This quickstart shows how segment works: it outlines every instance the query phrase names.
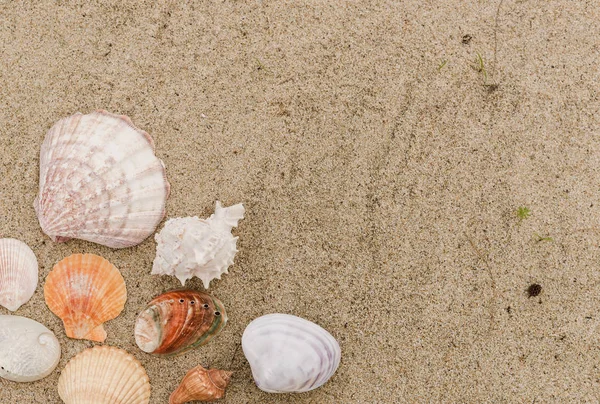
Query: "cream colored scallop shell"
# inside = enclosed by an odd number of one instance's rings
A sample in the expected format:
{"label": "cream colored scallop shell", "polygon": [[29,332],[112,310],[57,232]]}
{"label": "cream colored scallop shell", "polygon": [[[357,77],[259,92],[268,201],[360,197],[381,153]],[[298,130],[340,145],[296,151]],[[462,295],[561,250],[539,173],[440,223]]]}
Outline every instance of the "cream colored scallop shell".
{"label": "cream colored scallop shell", "polygon": [[19,316],[7,315],[0,315],[0,376],[11,381],[22,382],[32,382],[48,376],[58,365],[61,355],[60,345],[53,332],[41,324],[31,319]]}
{"label": "cream colored scallop shell", "polygon": [[245,210],[242,204],[224,208],[218,200],[216,204],[215,213],[205,220],[197,217],[191,217],[171,219],[167,221],[164,227],[155,237],[157,244],[157,254],[153,264],[152,274],[161,275],[174,275],[185,285],[186,280],[196,276],[202,280],[204,287],[208,290],[211,280],[220,279],[222,274],[227,273],[229,266],[233,264],[233,260],[237,251],[236,245],[238,238],[231,235],[231,230],[238,225],[238,221],[243,219]]}
{"label": "cream colored scallop shell", "polygon": [[115,248],[122,248],[137,245],[153,233],[165,214],[165,205],[170,188],[162,161],[155,156],[153,141],[147,133],[135,127],[129,118],[102,111],[98,111],[85,115],[79,113],[60,120],[48,131],[40,152],[40,172],[39,193],[34,205],[42,229],[54,241],[60,242],[75,238],[86,240]]}
{"label": "cream colored scallop shell", "polygon": [[151,389],[149,379],[145,370],[139,361],[122,349],[106,346],[97,346],[83,351],[69,361],[59,378],[58,387],[59,396],[67,404],[149,404]]}
{"label": "cream colored scallop shell", "polygon": [[9,238],[0,239],[0,304],[9,310],[14,311],[27,302],[32,296],[37,288],[38,278],[38,263],[35,255],[31,249],[24,243],[18,240]]}

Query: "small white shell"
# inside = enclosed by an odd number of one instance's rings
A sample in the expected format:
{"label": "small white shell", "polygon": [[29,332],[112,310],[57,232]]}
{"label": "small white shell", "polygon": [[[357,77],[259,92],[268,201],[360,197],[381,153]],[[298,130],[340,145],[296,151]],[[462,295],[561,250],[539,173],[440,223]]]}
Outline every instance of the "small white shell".
{"label": "small white shell", "polygon": [[244,331],[242,338],[242,347],[245,355],[251,367],[253,376],[256,384],[261,390],[272,393],[306,392],[318,388],[327,382],[338,368],[341,357],[341,351],[338,343],[329,332],[314,323],[296,316],[284,314],[270,314],[258,318],[251,322]]}
{"label": "small white shell", "polygon": [[108,346],[96,346],[81,352],[69,361],[59,377],[58,386],[59,397],[67,404],[148,404],[151,392],[151,388],[147,374],[140,362],[124,350]]}
{"label": "small white shell", "polygon": [[162,230],[155,237],[157,244],[157,253],[151,273],[157,275],[175,275],[183,284],[194,275],[202,280],[204,286],[207,290],[212,279],[219,279],[223,273],[228,273],[228,267],[233,264],[233,259],[237,251],[236,246],[238,238],[232,235],[231,231],[244,216],[244,208],[241,203],[224,209],[217,200],[214,214],[205,220],[194,217],[178,218],[168,220]]}
{"label": "small white shell", "polygon": [[34,206],[42,229],[53,241],[60,242],[75,238],[86,240],[115,248],[123,248],[137,245],[153,233],[165,214],[165,206],[170,187],[167,181],[163,163],[155,156],[153,141],[147,133],[135,127],[129,118],[112,114],[104,110],[85,115],[79,113],[60,120],[48,131],[40,152],[40,173],[39,194],[35,201]]}
{"label": "small white shell", "polygon": [[35,255],[31,249],[24,243],[15,239],[8,238],[4,239],[0,239],[0,304],[9,310],[14,311],[27,302],[32,296],[36,289],[38,281],[38,263]]}
{"label": "small white shell", "polygon": [[20,316],[0,315],[0,376],[6,379],[18,382],[29,382],[38,380],[47,376],[55,369],[59,362],[61,354],[60,344],[54,334],[43,325],[33,320]]}

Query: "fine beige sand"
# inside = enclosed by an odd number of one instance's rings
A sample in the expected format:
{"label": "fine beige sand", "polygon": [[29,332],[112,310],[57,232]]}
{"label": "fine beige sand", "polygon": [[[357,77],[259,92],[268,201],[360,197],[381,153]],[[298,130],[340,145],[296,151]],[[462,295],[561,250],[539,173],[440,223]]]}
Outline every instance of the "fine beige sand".
{"label": "fine beige sand", "polygon": [[[189,368],[200,364],[236,372],[223,403],[536,403],[597,402],[600,398],[600,198],[600,68],[600,11],[594,1],[529,0],[461,1],[103,1],[0,1],[0,236],[20,238],[32,247],[40,262],[40,284],[32,300],[15,313],[38,320],[55,331],[64,352],[58,370],[42,381],[23,385],[0,380],[0,403],[60,403],[56,380],[68,360],[93,343],[67,339],[62,324],[44,304],[42,284],[54,264],[71,253],[97,253],[112,261],[125,276],[129,297],[123,315],[107,323],[108,344],[126,349],[143,363],[152,381],[152,404],[164,403]],[[136,315],[153,296],[179,285],[175,278],[150,276],[156,246],[152,237],[133,249],[115,250],[79,240],[57,245],[41,232],[32,206],[38,187],[39,149],[46,132],[60,117],[98,108],[126,115],[155,139],[157,155],[164,160],[172,187],[167,217],[212,215],[216,199],[227,205],[244,202],[248,214],[234,233],[240,237],[235,266],[209,290],[226,304],[230,320],[222,334],[202,348],[173,359],[154,358],[138,350],[132,333]],[[301,395],[272,395],[257,390],[240,346],[242,331],[253,318],[271,312],[293,313],[320,324],[339,340],[343,353],[339,370],[323,388]],[[541,295],[529,298],[525,290],[532,282],[542,285]],[[530,208],[530,217],[518,219],[518,207]],[[203,289],[197,279],[187,285]]]}

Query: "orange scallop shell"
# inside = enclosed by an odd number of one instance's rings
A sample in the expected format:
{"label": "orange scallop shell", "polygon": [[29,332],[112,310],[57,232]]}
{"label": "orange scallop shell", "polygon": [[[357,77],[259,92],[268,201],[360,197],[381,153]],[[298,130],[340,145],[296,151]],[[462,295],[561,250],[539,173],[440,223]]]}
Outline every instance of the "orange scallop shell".
{"label": "orange scallop shell", "polygon": [[127,297],[124,279],[118,269],[106,259],[93,254],[74,254],[57,263],[47,277],[44,287],[44,294],[46,303],[52,312],[62,319],[68,337],[78,339],[86,339],[103,343],[107,335],[102,324],[118,316],[123,309]]}
{"label": "orange scallop shell", "polygon": [[226,388],[229,383],[231,376],[233,372],[216,369],[206,369],[201,366],[197,366],[188,372],[177,389],[172,394],[168,404],[183,404],[192,401],[213,401],[224,397]]}

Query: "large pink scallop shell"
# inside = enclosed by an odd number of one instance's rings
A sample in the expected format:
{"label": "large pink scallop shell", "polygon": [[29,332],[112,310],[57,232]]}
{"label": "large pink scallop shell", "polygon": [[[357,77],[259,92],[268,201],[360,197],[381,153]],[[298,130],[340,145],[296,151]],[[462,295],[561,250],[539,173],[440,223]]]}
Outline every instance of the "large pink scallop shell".
{"label": "large pink scallop shell", "polygon": [[98,111],[85,115],[79,113],[60,120],[48,131],[40,152],[40,175],[39,194],[34,204],[40,224],[44,232],[56,242],[66,241],[72,238],[82,239],[115,248],[123,248],[137,245],[153,233],[165,214],[165,206],[170,188],[162,161],[155,156],[153,141],[147,133],[135,127],[129,118],[102,111]]}

